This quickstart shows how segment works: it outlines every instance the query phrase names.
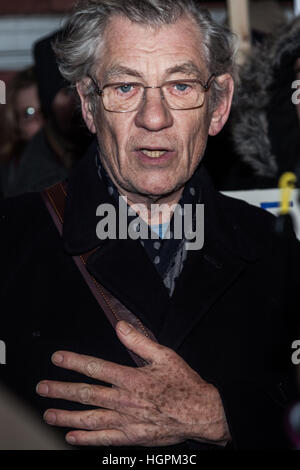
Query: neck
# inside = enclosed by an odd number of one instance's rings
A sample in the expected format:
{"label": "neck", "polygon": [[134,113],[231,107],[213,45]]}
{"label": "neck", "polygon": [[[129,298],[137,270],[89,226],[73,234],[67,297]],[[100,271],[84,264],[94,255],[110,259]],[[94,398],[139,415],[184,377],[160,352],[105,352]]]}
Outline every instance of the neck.
{"label": "neck", "polygon": [[179,201],[184,188],[181,188],[170,195],[158,197],[149,197],[125,191],[121,188],[117,187],[121,197],[127,198],[127,204],[131,206],[148,225],[156,225],[169,222],[171,219],[176,205]]}

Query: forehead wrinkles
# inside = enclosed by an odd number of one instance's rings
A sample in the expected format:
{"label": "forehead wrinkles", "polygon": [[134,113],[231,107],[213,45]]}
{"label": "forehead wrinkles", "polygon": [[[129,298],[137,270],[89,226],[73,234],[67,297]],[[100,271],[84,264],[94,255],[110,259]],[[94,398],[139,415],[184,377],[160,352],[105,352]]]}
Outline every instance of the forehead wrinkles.
{"label": "forehead wrinkles", "polygon": [[155,54],[160,55],[178,55],[176,62],[199,62],[206,66],[206,48],[203,42],[202,35],[198,27],[193,19],[188,17],[182,17],[175,23],[169,25],[153,26],[142,24],[133,23],[128,19],[120,16],[116,16],[111,19],[106,28],[101,46],[98,51],[98,64],[102,70],[113,65],[126,64],[126,59],[136,61],[142,61],[148,57],[151,61],[151,54],[155,59]]}
{"label": "forehead wrinkles", "polygon": [[[128,76],[143,80],[145,78],[143,74],[139,72],[139,70],[131,68],[121,64],[116,63],[107,68],[104,73],[103,78],[104,83],[109,82],[114,79],[120,79],[120,77]],[[199,69],[200,68],[191,61],[176,64],[166,69],[165,72],[166,76],[174,74],[179,73],[189,76],[195,77],[201,80],[205,80],[205,75],[204,71]]]}

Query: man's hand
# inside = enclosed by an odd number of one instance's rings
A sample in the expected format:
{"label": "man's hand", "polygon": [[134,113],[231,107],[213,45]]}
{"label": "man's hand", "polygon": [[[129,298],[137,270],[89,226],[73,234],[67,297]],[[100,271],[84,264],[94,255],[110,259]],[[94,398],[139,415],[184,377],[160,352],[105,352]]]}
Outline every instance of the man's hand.
{"label": "man's hand", "polygon": [[117,324],[116,331],[121,343],[147,361],[149,365],[137,368],[123,366],[92,357],[65,351],[53,353],[52,360],[55,365],[78,372],[113,385],[109,387],[79,383],[69,383],[50,381],[42,381],[37,386],[37,392],[43,396],[58,398],[100,407],[100,408],[86,411],[71,411],[50,409],[45,412],[44,419],[49,424],[59,426],[77,428],[78,430],[69,432],[65,437],[70,444],[82,445],[141,446],[160,446],[176,444],[188,439],[225,445],[230,438],[222,404],[217,388],[206,382],[173,351],[154,342],[140,333],[128,323],[122,321]]}

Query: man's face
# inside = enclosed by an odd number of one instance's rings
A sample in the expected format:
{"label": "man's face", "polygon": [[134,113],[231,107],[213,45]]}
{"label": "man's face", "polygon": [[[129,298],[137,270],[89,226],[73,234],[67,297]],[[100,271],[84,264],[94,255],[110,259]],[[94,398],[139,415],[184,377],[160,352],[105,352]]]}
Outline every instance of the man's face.
{"label": "man's face", "polygon": [[[189,110],[170,110],[161,98],[160,89],[147,89],[146,99],[137,111],[125,113],[108,112],[104,109],[99,96],[98,110],[94,118],[86,120],[91,131],[96,130],[101,150],[101,158],[109,174],[121,193],[140,195],[156,198],[174,193],[184,186],[185,182],[191,177],[203,155],[210,127],[211,117],[208,111],[208,100],[210,92],[206,94],[204,103],[201,108]],[[140,82],[145,85],[158,86],[169,80],[200,78],[205,83],[209,77],[201,47],[201,36],[192,20],[186,17],[179,20],[173,25],[164,26],[156,30],[146,26],[135,24],[122,17],[114,17],[107,28],[99,66],[95,76],[100,88],[108,83],[119,82]]]}

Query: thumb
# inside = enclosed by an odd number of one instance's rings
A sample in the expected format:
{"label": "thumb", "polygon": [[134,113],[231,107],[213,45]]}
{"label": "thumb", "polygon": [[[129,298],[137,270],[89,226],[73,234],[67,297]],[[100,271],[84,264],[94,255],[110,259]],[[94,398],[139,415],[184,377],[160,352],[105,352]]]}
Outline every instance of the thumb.
{"label": "thumb", "polygon": [[116,328],[116,332],[119,339],[127,348],[148,362],[151,363],[155,362],[156,363],[162,362],[164,354],[165,347],[152,340],[141,333],[129,323],[123,320],[117,323]]}

